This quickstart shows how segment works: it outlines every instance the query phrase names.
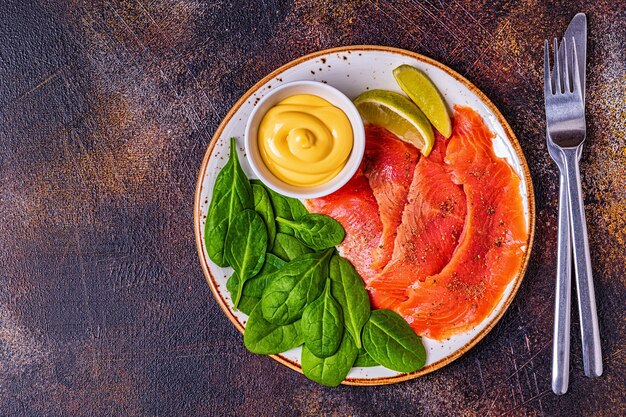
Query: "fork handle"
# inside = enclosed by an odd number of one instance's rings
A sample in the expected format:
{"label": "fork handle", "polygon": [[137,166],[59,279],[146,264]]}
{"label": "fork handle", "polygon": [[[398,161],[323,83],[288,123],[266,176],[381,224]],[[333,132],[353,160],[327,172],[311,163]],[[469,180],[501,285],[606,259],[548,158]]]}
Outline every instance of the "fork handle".
{"label": "fork handle", "polygon": [[574,262],[578,297],[578,306],[581,325],[582,350],[585,376],[596,377],[603,373],[598,321],[588,239],[578,160],[578,148],[562,148],[564,164],[569,200],[569,209],[573,247]]}
{"label": "fork handle", "polygon": [[568,391],[570,356],[570,328],[571,306],[571,246],[569,212],[568,194],[565,176],[561,172],[559,186],[558,238],[557,245],[557,262],[554,324],[552,370],[552,388],[554,393],[558,395],[564,394]]}

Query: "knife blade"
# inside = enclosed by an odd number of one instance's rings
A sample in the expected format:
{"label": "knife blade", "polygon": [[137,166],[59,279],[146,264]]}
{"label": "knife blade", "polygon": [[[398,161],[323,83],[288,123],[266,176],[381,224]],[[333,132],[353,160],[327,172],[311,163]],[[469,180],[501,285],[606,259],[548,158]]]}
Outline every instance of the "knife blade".
{"label": "knife blade", "polygon": [[[575,38],[575,44],[578,61],[579,73],[583,96],[583,101],[585,100],[586,74],[586,61],[587,39],[587,19],[585,13],[577,13],[568,26],[563,39],[566,39],[571,45],[571,39]],[[559,46],[559,55],[564,61],[565,46],[562,40]]]}

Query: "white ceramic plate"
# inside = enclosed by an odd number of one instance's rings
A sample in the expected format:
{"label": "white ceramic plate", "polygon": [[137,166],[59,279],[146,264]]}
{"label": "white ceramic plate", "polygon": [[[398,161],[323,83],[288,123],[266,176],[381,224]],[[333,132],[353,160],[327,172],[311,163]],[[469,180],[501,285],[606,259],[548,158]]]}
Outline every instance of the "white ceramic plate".
{"label": "white ceramic plate", "polygon": [[[196,243],[201,263],[208,283],[219,304],[234,325],[242,332],[247,319],[245,314],[233,311],[231,298],[226,288],[226,281],[233,271],[229,268],[222,268],[209,261],[203,242],[203,232],[214,182],[219,171],[227,161],[229,150],[229,139],[232,135],[238,138],[241,166],[250,178],[254,177],[243,151],[243,138],[246,122],[256,103],[272,88],[286,82],[301,80],[313,80],[325,82],[335,87],[352,99],[367,89],[385,89],[401,92],[392,75],[392,70],[402,64],[412,65],[425,71],[442,93],[449,106],[460,104],[472,107],[481,115],[491,131],[495,133],[494,147],[497,154],[505,158],[521,178],[520,193],[523,198],[525,218],[530,231],[521,268],[507,288],[493,312],[475,329],[443,341],[423,339],[427,354],[426,366],[419,371],[409,374],[399,373],[382,367],[362,368],[353,368],[344,383],[354,385],[376,385],[393,383],[417,377],[433,371],[453,361],[471,348],[491,330],[509,306],[522,280],[528,261],[534,234],[534,199],[530,174],[519,144],[508,124],[496,107],[479,90],[463,77],[445,66],[429,58],[407,51],[393,48],[376,46],[349,46],[317,52],[300,58],[285,65],[270,74],[250,89],[232,108],[219,126],[206,153],[200,171],[196,191],[194,212]],[[299,363],[301,348],[297,348],[272,357],[290,368],[301,371]]]}

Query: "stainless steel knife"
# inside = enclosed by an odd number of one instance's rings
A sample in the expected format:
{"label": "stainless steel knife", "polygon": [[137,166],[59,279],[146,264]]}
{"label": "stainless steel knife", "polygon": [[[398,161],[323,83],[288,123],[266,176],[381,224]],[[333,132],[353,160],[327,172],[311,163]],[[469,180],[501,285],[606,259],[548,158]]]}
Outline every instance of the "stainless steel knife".
{"label": "stainless steel knife", "polygon": [[[581,305],[581,300],[588,297],[583,296],[580,291],[589,291],[585,288],[582,288],[577,276],[577,284],[579,308],[579,314],[581,322],[581,328],[583,343],[583,360],[585,375],[589,377],[596,377],[601,375],[603,371],[601,356],[600,340],[597,334],[597,322],[593,323],[588,320],[594,319],[591,317],[587,317],[583,314],[584,306]],[[586,71],[587,22],[586,16],[581,12],[574,17],[565,33],[565,43],[570,43],[573,37],[578,59],[578,67],[583,96],[583,103],[585,99]],[[559,53],[563,58],[565,54],[564,42],[562,42],[559,48]],[[589,344],[585,343],[585,339],[589,339]],[[581,145],[578,156],[580,158]],[[595,306],[595,299],[592,304]],[[591,329],[596,329],[593,333]]]}
{"label": "stainless steel knife", "polygon": [[[568,43],[573,37],[575,40],[575,44],[578,61],[580,80],[583,96],[583,100],[585,99],[586,75],[586,61],[587,39],[587,21],[585,13],[577,13],[568,26],[563,39],[568,39]],[[559,54],[564,54],[565,52],[562,40],[559,47]]]}
{"label": "stainless steel knife", "polygon": [[[596,305],[592,280],[584,278],[591,275],[591,270],[584,276],[576,276],[576,280],[578,295],[578,308],[581,325],[581,333],[583,345],[582,351],[585,376],[596,377],[601,375],[603,371],[600,341],[596,310]],[[564,39],[559,48],[559,59],[565,60],[565,47],[575,46],[578,59],[578,68],[579,78],[583,99],[583,106],[585,100],[586,66],[587,24],[585,14],[579,13],[574,18],[567,29]],[[578,158],[580,159],[582,144],[578,150]]]}

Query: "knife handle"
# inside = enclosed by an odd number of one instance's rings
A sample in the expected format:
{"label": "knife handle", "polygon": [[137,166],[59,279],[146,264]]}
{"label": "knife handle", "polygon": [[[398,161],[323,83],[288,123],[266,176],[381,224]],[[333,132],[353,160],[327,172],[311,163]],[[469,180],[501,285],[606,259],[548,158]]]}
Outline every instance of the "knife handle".
{"label": "knife handle", "polygon": [[564,174],[560,174],[559,193],[558,230],[556,284],[553,345],[552,370],[552,388],[554,393],[558,395],[564,394],[568,391],[570,363],[570,329],[571,307],[571,246],[568,195],[567,186]]}
{"label": "knife handle", "polygon": [[584,370],[586,377],[599,377],[603,371],[600,340],[595,296],[586,223],[580,178],[578,159],[578,148],[564,148],[562,151],[567,182],[569,209],[573,247],[574,262],[578,295],[578,306],[581,325],[582,346]]}

